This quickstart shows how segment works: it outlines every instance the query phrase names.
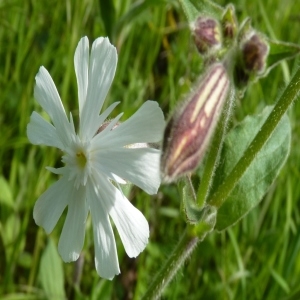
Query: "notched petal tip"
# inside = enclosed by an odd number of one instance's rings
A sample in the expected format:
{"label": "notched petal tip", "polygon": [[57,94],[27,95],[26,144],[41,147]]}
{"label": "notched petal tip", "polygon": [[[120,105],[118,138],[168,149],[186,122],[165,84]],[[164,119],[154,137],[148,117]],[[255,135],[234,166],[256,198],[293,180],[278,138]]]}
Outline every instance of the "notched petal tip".
{"label": "notched petal tip", "polygon": [[103,278],[109,280],[113,280],[115,276],[120,274],[121,272],[119,268],[112,268],[108,266],[104,266],[99,263],[96,257],[95,258],[95,267],[98,275]]}
{"label": "notched petal tip", "polygon": [[86,36],[85,36],[81,38],[78,44],[79,45],[83,43],[88,43],[89,41],[88,37]]}
{"label": "notched petal tip", "polygon": [[31,115],[30,120],[30,121],[27,125],[26,131],[28,139],[32,144],[37,145],[41,145],[52,146],[60,149],[64,149],[64,147],[62,143],[61,143],[56,131],[55,127],[44,119],[43,117],[34,111]]}
{"label": "notched petal tip", "polygon": [[38,225],[44,228],[47,234],[51,233],[53,229],[57,223],[68,203],[70,193],[74,186],[68,184],[67,178],[63,177],[60,179],[46,190],[39,198],[35,204],[33,212],[33,217],[37,225]]}
{"label": "notched petal tip", "polygon": [[67,253],[69,254],[65,255],[65,250],[58,246],[58,250],[59,254],[64,262],[67,263],[73,262],[77,260],[78,260],[78,259],[80,255],[80,253],[75,252]]}
{"label": "notched petal tip", "polygon": [[[130,203],[128,199],[117,189],[114,188],[115,192],[114,196],[115,200],[114,204],[110,210],[110,214],[116,226],[126,252],[129,257],[137,257],[145,248],[148,243],[149,235],[149,225],[146,219],[142,213]],[[112,200],[109,198],[110,202]]]}
{"label": "notched petal tip", "polygon": [[86,100],[82,107],[80,129],[80,135],[85,139],[91,139],[95,134],[99,126],[98,122],[99,118],[99,114],[114,77],[117,64],[117,52],[115,47],[109,43],[109,40],[104,38],[97,38],[92,45],[89,63],[88,78],[88,86]]}

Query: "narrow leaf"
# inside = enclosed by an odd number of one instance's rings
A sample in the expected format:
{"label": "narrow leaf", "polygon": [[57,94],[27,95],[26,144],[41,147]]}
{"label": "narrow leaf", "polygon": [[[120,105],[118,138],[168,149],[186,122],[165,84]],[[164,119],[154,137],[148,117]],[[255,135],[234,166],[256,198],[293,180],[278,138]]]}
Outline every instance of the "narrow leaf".
{"label": "narrow leaf", "polygon": [[114,1],[99,0],[99,2],[101,18],[103,22],[105,28],[106,34],[111,40],[112,36],[113,27],[115,23],[115,12]]}
{"label": "narrow leaf", "polygon": [[197,9],[191,2],[192,1],[184,0],[180,0],[180,3],[185,14],[187,18],[189,23],[194,22],[192,21],[196,20],[199,15],[199,11]]}
{"label": "narrow leaf", "polygon": [[207,0],[180,0],[180,3],[184,12],[185,12],[188,22],[193,22],[199,15],[212,16],[216,17],[217,19],[221,20],[224,10],[221,6],[219,6],[211,1]]}
{"label": "narrow leaf", "polygon": [[184,181],[180,182],[178,188],[180,189],[182,202],[182,209],[186,218],[186,221],[191,224],[194,224],[198,223],[201,219],[203,215],[203,207],[199,207],[196,203],[194,192],[192,188],[187,181],[185,185],[183,182]]}
{"label": "narrow leaf", "polygon": [[[137,1],[131,4],[130,8],[128,10],[117,22],[115,28],[115,32],[118,33],[127,25],[129,24],[133,25],[134,24],[136,20],[140,18],[142,14],[146,14],[152,9],[157,6],[159,6],[166,5],[168,1],[166,0],[145,0],[143,1]],[[102,1],[106,3],[108,1]]]}
{"label": "narrow leaf", "polygon": [[267,71],[268,71],[275,66],[280,62],[286,59],[290,59],[294,57],[300,53],[300,46],[296,44],[295,44],[267,39],[270,48],[269,51],[269,55],[267,61]]}
{"label": "narrow leaf", "polygon": [[0,176],[0,192],[1,190],[0,197],[0,205],[5,205],[11,208],[14,208],[14,203],[12,191],[6,179],[2,176]]}
{"label": "narrow leaf", "polygon": [[[256,156],[230,194],[218,211],[216,229],[220,231],[234,224],[247,214],[253,208],[259,203],[271,184],[277,176],[288,156],[290,147],[291,133],[289,118],[285,115],[280,122],[269,139]],[[260,115],[248,117],[240,124],[231,130],[228,134],[225,140],[221,160],[225,163],[217,170],[222,173],[221,177],[225,178],[237,163],[254,138],[269,115],[273,107],[267,107]]]}
{"label": "narrow leaf", "polygon": [[47,247],[46,247],[41,259],[39,274],[39,278],[42,286],[45,292],[47,299],[66,299],[65,295],[64,286],[64,277],[63,272],[62,261],[57,251],[57,248],[51,238],[49,240]]}

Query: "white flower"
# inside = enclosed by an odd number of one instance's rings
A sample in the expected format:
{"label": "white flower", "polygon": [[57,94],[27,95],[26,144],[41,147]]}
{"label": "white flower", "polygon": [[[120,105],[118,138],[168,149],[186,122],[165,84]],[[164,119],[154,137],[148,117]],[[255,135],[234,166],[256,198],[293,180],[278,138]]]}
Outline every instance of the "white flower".
{"label": "white flower", "polygon": [[79,115],[80,121],[78,134],[76,134],[72,117],[68,119],[53,80],[45,68],[41,67],[36,77],[36,83],[34,92],[35,98],[50,117],[53,125],[48,122],[35,112],[32,113],[27,129],[27,134],[31,143],[57,147],[63,151],[62,161],[65,165],[58,169],[47,167],[52,173],[63,175],[60,179],[41,195],[35,205],[33,215],[36,223],[44,228],[47,233],[51,232],[67,206],[67,215],[59,241],[58,248],[60,255],[65,262],[77,260],[83,247],[85,231],[85,224],[89,211],[92,219],[95,248],[95,263],[98,274],[102,277],[109,279],[120,273],[115,241],[109,215],[113,220],[129,257],[136,257],[145,247],[148,241],[149,233],[148,223],[142,213],[134,207],[116,186],[125,180],[131,182],[150,194],[156,193],[160,184],[159,161],[160,151],[152,148],[142,147],[127,147],[136,143],[147,143],[161,141],[164,125],[163,113],[156,102],[148,101],[128,120],[115,126],[122,114],[111,121],[108,126],[96,134],[101,125],[118,103],[113,104],[99,115],[105,98],[113,80],[117,63],[117,53],[115,47],[110,44],[108,38],[97,38],[93,44],[89,55],[89,40],[85,37],[80,40],[75,53],[74,61],[78,87],[79,109]]}

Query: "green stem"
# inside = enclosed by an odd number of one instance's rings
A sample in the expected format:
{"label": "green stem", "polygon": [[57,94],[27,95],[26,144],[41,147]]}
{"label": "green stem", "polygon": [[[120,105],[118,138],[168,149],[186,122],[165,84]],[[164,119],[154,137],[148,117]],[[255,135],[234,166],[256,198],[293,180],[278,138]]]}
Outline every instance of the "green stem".
{"label": "green stem", "polygon": [[300,87],[300,68],[298,70],[292,79],[277,103],[259,132],[254,139],[242,157],[230,173],[212,196],[209,202],[209,204],[216,207],[220,207],[230,194],[253,160],[258,153],[271,135],[284,114],[292,103],[295,100],[299,93]]}
{"label": "green stem", "polygon": [[197,203],[199,207],[203,207],[207,198],[212,182],[214,176],[215,170],[218,164],[220,153],[222,148],[222,144],[226,133],[229,121],[233,107],[235,93],[233,88],[226,102],[222,115],[212,141],[207,158],[206,164],[202,176],[200,186],[197,193]]}
{"label": "green stem", "polygon": [[[142,299],[146,300],[151,299],[158,299],[161,295],[161,294],[164,289],[169,283],[182,265],[185,261],[191,254],[196,247],[198,243],[201,239],[192,235],[189,226],[185,231],[180,240],[178,244],[160,271],[154,279],[152,283],[149,287],[146,293]],[[203,233],[203,237],[207,234]]]}

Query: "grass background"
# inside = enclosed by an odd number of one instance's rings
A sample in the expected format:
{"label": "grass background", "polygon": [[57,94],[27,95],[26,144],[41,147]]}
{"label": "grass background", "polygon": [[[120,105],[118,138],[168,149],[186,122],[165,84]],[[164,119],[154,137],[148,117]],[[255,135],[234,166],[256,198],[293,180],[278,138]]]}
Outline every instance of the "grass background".
{"label": "grass background", "polygon": [[[64,264],[57,255],[56,250],[64,216],[49,237],[35,225],[32,214],[35,201],[58,177],[45,170],[45,166],[59,166],[61,155],[57,149],[31,146],[26,137],[26,127],[32,110],[41,111],[33,96],[34,78],[40,66],[45,66],[53,78],[66,109],[78,117],[77,89],[73,63],[75,47],[81,37],[87,35],[91,42],[99,36],[108,36],[118,50],[119,58],[117,72],[105,106],[117,100],[122,101],[113,114],[125,111],[124,119],[132,115],[147,98],[157,100],[167,116],[175,105],[189,90],[201,72],[201,61],[191,39],[187,22],[178,2],[169,0],[135,1],[131,0],[117,1],[76,1],[2,0],[0,4],[0,234],[0,299],[119,299],[140,299],[156,272],[176,244],[185,227],[184,219],[180,212],[180,199],[175,185],[162,186],[156,196],[151,197],[135,187],[130,193],[130,200],[144,213],[150,224],[151,232],[150,241],[144,252],[136,259],[128,259],[117,233],[116,235],[121,272],[112,282],[98,278],[94,267],[93,244],[89,221],[82,256],[83,267],[81,278],[74,278],[81,263]],[[163,294],[163,299],[279,299],[300,299],[300,191],[299,178],[300,154],[299,150],[300,116],[300,104],[298,100],[289,112],[293,129],[293,136],[290,156],[280,175],[258,207],[239,223],[225,232],[210,234],[198,248]],[[239,21],[250,15],[255,27],[270,37],[300,44],[300,2],[292,0],[251,0],[231,1],[235,4]],[[273,69],[267,77],[252,85],[247,91],[243,100],[236,103],[232,124],[241,120],[247,115],[259,112],[266,104],[273,104],[299,64],[296,58]],[[217,4],[226,5],[228,1],[218,0]]]}

